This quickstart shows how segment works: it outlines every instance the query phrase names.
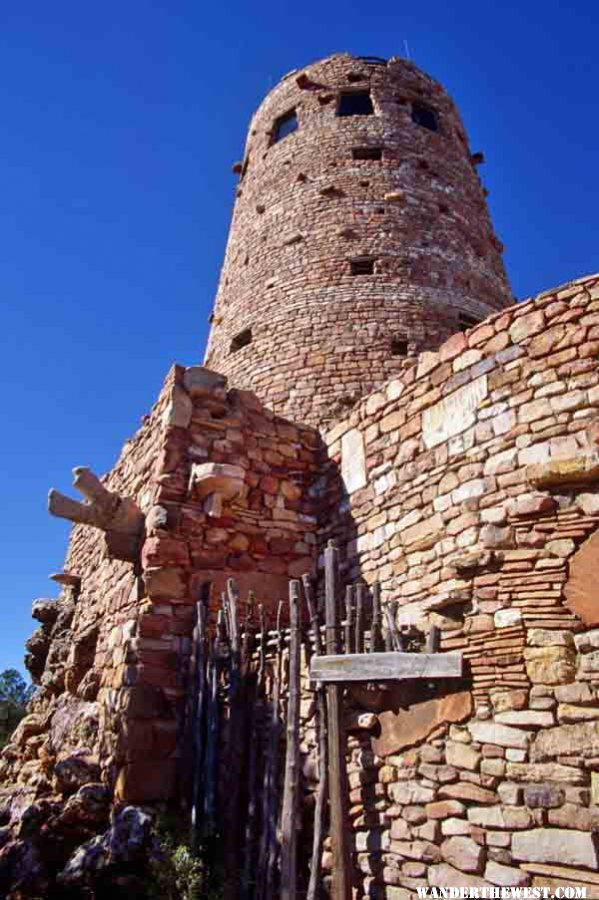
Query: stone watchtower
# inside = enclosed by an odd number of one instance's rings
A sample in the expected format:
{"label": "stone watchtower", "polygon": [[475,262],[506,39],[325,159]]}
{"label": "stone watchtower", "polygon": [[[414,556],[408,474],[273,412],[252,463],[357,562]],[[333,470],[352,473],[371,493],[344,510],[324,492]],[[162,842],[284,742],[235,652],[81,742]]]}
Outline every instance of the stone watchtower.
{"label": "stone watchtower", "polygon": [[276,411],[315,425],[329,424],[360,398],[406,366],[406,359],[425,349],[436,349],[445,338],[513,302],[501,257],[502,248],[493,231],[476,165],[483,158],[470,152],[466,133],[454,104],[443,88],[409,61],[397,58],[385,60],[339,54],[287,75],[266,97],[251,122],[243,162],[236,166],[241,178],[214,313],[205,364],[229,377],[230,383],[253,391]]}

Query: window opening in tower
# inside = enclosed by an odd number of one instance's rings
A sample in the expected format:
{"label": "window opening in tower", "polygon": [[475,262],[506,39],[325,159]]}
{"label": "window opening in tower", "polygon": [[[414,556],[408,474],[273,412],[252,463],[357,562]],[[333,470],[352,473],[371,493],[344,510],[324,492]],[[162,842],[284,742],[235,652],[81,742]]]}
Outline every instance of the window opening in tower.
{"label": "window opening in tower", "polygon": [[356,147],[352,149],[352,158],[355,160],[365,160],[382,161],[383,147]]}
{"label": "window opening in tower", "polygon": [[276,119],[273,127],[272,138],[272,144],[277,143],[298,129],[298,122],[296,110],[292,109]]}
{"label": "window opening in tower", "polygon": [[252,343],[252,332],[251,328],[247,328],[237,334],[231,341],[230,348],[230,352],[233,353]]}
{"label": "window opening in tower", "polygon": [[370,257],[360,257],[350,260],[350,271],[352,276],[361,275],[369,275],[374,273],[374,258]]}
{"label": "window opening in tower", "polygon": [[424,104],[420,103],[413,103],[412,105],[411,118],[414,123],[433,132],[439,132],[439,127],[438,118],[436,112],[432,109]]}
{"label": "window opening in tower", "polygon": [[360,116],[374,115],[374,109],[371,96],[369,91],[354,91],[340,94],[337,115],[341,117]]}

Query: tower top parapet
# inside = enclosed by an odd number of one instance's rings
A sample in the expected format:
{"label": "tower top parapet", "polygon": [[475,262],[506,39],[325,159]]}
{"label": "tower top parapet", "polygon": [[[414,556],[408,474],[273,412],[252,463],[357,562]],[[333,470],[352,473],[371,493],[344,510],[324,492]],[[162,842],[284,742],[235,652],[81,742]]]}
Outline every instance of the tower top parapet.
{"label": "tower top parapet", "polygon": [[471,153],[458,110],[442,86],[407,59],[335,55],[289,73],[271,90],[252,118],[242,163],[232,224],[212,321],[205,363],[227,375],[233,385],[253,390],[277,411],[323,427],[343,415],[354,402],[404,368],[408,359],[423,350],[436,348],[448,335],[468,327],[513,301],[501,257],[502,247],[493,232],[477,167],[483,155]]}

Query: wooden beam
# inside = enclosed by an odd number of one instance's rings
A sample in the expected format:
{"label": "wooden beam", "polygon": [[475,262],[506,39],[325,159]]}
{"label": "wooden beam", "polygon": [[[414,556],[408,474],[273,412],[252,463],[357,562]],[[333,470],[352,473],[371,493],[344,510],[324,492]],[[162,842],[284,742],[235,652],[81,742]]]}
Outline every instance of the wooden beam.
{"label": "wooden beam", "polygon": [[371,654],[338,654],[312,658],[310,669],[310,676],[313,681],[341,683],[361,681],[377,681],[422,678],[456,678],[462,675],[462,657],[460,653],[417,653],[383,652]]}

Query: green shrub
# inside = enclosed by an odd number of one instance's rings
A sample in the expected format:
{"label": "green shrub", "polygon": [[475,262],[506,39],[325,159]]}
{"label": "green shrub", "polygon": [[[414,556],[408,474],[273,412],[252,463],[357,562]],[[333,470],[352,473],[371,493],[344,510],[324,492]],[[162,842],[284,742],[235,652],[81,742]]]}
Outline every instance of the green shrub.
{"label": "green shrub", "polygon": [[17,670],[13,669],[6,669],[0,673],[0,749],[8,742],[12,733],[26,713],[28,704],[34,690],[33,686],[26,683]]}
{"label": "green shrub", "polygon": [[156,832],[162,851],[162,857],[152,863],[148,887],[148,900],[220,900],[221,894],[219,889],[211,885],[207,869],[200,857],[193,855],[180,824],[180,816],[177,820],[171,816],[164,815],[157,821]]}

